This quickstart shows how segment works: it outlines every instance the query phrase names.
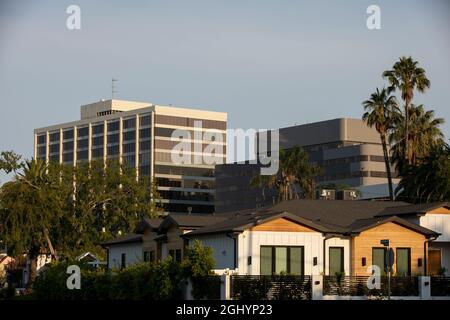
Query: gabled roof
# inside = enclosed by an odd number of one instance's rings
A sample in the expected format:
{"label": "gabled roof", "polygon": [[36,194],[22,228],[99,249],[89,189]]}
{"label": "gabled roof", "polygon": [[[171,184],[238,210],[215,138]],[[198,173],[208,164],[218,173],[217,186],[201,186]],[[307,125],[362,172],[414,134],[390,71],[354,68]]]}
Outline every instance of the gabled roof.
{"label": "gabled roof", "polygon": [[229,218],[229,216],[217,215],[168,215],[162,222],[160,225],[160,230],[166,229],[172,225],[174,225],[179,228],[199,228],[207,226]]}
{"label": "gabled roof", "polygon": [[300,224],[323,233],[334,232],[342,228],[336,227],[330,228],[330,227],[319,222],[313,221],[287,212],[271,210],[272,209],[267,209],[245,213],[247,214],[238,214],[230,217],[230,218],[209,226],[201,228],[185,234],[181,237],[189,237],[202,234],[221,233],[228,233],[241,232],[245,230],[278,218],[285,218],[289,220]]}
{"label": "gabled roof", "polygon": [[146,217],[139,223],[136,229],[136,233],[142,233],[148,228],[154,231],[158,230],[158,229],[161,224],[163,220],[162,218],[148,218]]}
{"label": "gabled roof", "polygon": [[389,217],[379,217],[368,219],[363,219],[357,220],[349,226],[348,231],[349,233],[356,234],[386,223],[391,222],[395,223],[424,235],[427,237],[439,236],[440,234],[436,232],[429,229],[423,227],[417,224],[412,223],[402,218],[395,216],[391,216]]}
{"label": "gabled roof", "polygon": [[296,199],[294,200],[280,202],[273,207],[276,210],[284,211],[315,221],[342,227],[347,227],[355,221],[361,219],[365,219],[372,218],[387,208],[394,206],[399,207],[411,205],[405,202],[377,201],[362,201],[340,200],[316,200]]}
{"label": "gabled roof", "polygon": [[434,203],[418,204],[412,204],[404,206],[397,206],[386,208],[376,216],[383,216],[402,215],[425,214],[430,211],[443,207],[450,207],[450,202],[432,202]]}
{"label": "gabled roof", "polygon": [[138,234],[132,233],[124,236],[113,239],[102,243],[102,246],[107,246],[121,244],[137,242],[142,242],[142,238],[143,236],[142,234]]}

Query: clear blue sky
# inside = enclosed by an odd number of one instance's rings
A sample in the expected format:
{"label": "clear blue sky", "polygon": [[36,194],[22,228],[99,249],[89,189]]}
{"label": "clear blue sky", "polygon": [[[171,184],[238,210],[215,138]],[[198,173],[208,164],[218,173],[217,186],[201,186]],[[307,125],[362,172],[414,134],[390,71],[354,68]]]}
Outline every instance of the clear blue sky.
{"label": "clear blue sky", "polygon": [[[363,1],[229,1],[90,1],[73,0],[69,1],[0,1],[0,150],[12,149],[28,158],[33,154],[33,128],[79,119],[79,105],[111,97],[111,76],[118,78],[118,98],[209,109],[229,112],[229,128],[274,128],[340,117],[362,117],[361,102],[378,86],[383,86],[382,71],[389,68],[402,55],[412,55],[426,70],[433,86],[425,95],[417,94],[415,101],[435,110],[437,116],[446,118],[444,133],[450,138],[450,6],[448,1]],[[66,8],[72,4],[80,5],[82,29],[77,32],[66,29]],[[381,6],[381,30],[369,31],[366,27],[366,9],[371,3]]]}

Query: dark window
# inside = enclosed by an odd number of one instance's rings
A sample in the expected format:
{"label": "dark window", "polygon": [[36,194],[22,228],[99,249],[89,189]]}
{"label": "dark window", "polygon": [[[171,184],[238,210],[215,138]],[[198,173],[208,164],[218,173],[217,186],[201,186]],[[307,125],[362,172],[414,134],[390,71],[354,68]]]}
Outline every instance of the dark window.
{"label": "dark window", "polygon": [[127,143],[129,144],[124,144],[123,147],[123,153],[131,153],[136,151],[136,144],[134,143]]}
{"label": "dark window", "polygon": [[123,133],[123,140],[126,141],[135,140],[136,138],[136,131],[132,130],[134,131],[128,131]]}
{"label": "dark window", "polygon": [[140,116],[140,124],[141,128],[142,126],[146,126],[151,124],[151,117],[150,115],[146,115],[144,116]]}
{"label": "dark window", "polygon": [[344,248],[342,247],[330,247],[329,250],[329,275],[335,275],[338,273],[343,273],[344,271]]}
{"label": "dark window", "polygon": [[370,161],[377,162],[384,162],[385,160],[384,161],[384,156],[372,155],[370,155]]}
{"label": "dark window", "polygon": [[159,165],[155,166],[155,173],[177,175],[192,176],[213,177],[214,175],[214,169],[198,168],[188,167],[168,166],[162,165]]}
{"label": "dark window", "polygon": [[139,164],[143,166],[149,165],[150,163],[151,158],[151,154],[149,153],[142,153],[140,154],[139,155]]}
{"label": "dark window", "polygon": [[103,134],[104,132],[104,125],[102,122],[101,124],[97,124],[92,126],[92,134]]}
{"label": "dark window", "polygon": [[126,266],[126,255],[127,254],[123,253],[121,255],[121,268],[125,268]]}
{"label": "dark window", "polygon": [[72,151],[74,146],[74,145],[73,141],[67,141],[69,142],[64,142],[63,145],[63,151]]}
{"label": "dark window", "polygon": [[81,127],[83,128],[78,128],[77,131],[77,137],[81,137],[88,136],[89,134],[89,127]]}
{"label": "dark window", "polygon": [[86,150],[82,151],[78,151],[77,154],[77,160],[87,160],[88,158],[88,151]]}
{"label": "dark window", "polygon": [[118,131],[119,129],[119,121],[115,121],[113,122],[108,122],[107,127],[107,129],[109,132],[114,131]]}
{"label": "dark window", "polygon": [[397,270],[396,271],[397,275],[402,276],[410,276],[411,274],[411,265],[410,252],[410,248],[397,248],[396,251],[396,256],[397,254],[396,261],[396,266]]}
{"label": "dark window", "polygon": [[175,261],[177,262],[181,262],[181,249],[176,249],[175,254]]}
{"label": "dark window", "polygon": [[140,139],[150,138],[151,136],[151,129],[149,128],[145,128],[147,129],[140,129],[139,135]]}
{"label": "dark window", "polygon": [[49,146],[49,153],[54,153],[59,152],[59,146],[60,148],[59,142],[58,144],[54,144]]}
{"label": "dark window", "polygon": [[103,152],[104,152],[103,148],[94,148],[96,149],[92,149],[92,158],[99,158],[103,157]]}
{"label": "dark window", "polygon": [[74,130],[72,129],[68,129],[70,130],[63,131],[63,138],[64,140],[73,139],[74,137]]}
{"label": "dark window", "polygon": [[37,144],[44,144],[46,141],[46,135],[45,134],[37,136]]}
{"label": "dark window", "polygon": [[140,146],[139,149],[143,151],[146,150],[150,150],[151,146],[151,142],[149,139],[148,141],[144,141],[140,142]]}
{"label": "dark window", "polygon": [[260,275],[266,275],[279,274],[284,272],[295,275],[304,275],[304,246],[260,246]]}
{"label": "dark window", "polygon": [[119,141],[119,134],[111,134],[107,136],[107,143],[109,144],[114,143],[118,143]]}
{"label": "dark window", "polygon": [[104,140],[104,136],[97,136],[99,137],[94,137],[92,140],[92,145],[95,146],[103,146]]}
{"label": "dark window", "polygon": [[77,148],[87,148],[88,146],[88,139],[80,139],[82,140],[78,140],[77,143]]}
{"label": "dark window", "polygon": [[57,132],[51,133],[50,132],[49,139],[50,137],[50,142],[52,142],[59,141],[60,137],[60,133],[58,130]]}
{"label": "dark window", "polygon": [[59,161],[59,154],[57,154],[55,155],[49,156],[49,161],[51,162],[58,163]]}
{"label": "dark window", "polygon": [[129,118],[131,119],[127,119],[123,120],[123,129],[135,128],[136,119],[134,118]]}
{"label": "dark window", "polygon": [[40,157],[44,157],[45,159],[46,153],[46,146],[44,145],[45,146],[41,146],[37,148],[37,156]]}
{"label": "dark window", "polygon": [[63,156],[63,162],[67,163],[69,162],[73,162],[73,152],[69,152],[71,153],[64,153]]}
{"label": "dark window", "polygon": [[136,165],[136,157],[133,155],[127,155],[129,156],[125,156],[123,157],[124,163],[125,165],[130,168],[134,168]]}
{"label": "dark window", "polygon": [[119,146],[111,146],[107,148],[107,155],[118,155],[119,153]]}

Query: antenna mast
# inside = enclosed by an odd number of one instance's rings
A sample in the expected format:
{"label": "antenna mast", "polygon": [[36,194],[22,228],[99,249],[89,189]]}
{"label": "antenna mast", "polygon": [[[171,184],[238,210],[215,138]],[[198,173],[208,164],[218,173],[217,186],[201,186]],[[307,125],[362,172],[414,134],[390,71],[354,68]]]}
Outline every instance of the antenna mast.
{"label": "antenna mast", "polygon": [[114,99],[114,94],[117,93],[119,92],[116,89],[116,84],[115,84],[118,80],[119,79],[112,78],[111,85],[111,98]]}

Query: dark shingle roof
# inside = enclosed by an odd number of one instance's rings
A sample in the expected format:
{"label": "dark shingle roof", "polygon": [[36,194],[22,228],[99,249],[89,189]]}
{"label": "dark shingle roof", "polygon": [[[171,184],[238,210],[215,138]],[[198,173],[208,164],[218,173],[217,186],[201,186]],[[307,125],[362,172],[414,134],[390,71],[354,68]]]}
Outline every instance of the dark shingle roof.
{"label": "dark shingle roof", "polygon": [[113,239],[102,243],[102,246],[106,246],[118,244],[129,243],[138,242],[142,242],[142,234],[138,234],[132,233],[124,236]]}
{"label": "dark shingle roof", "polygon": [[349,233],[359,233],[366,230],[379,225],[390,222],[396,223],[401,225],[405,227],[427,236],[437,236],[440,234],[429,229],[423,227],[417,224],[412,223],[402,218],[395,216],[391,216],[389,217],[379,217],[368,219],[362,219],[354,221],[348,228]]}
{"label": "dark shingle roof", "polygon": [[398,206],[406,206],[410,204],[403,202],[377,201],[362,201],[328,200],[301,200],[294,200],[282,202],[274,206],[275,209],[292,213],[314,221],[320,221],[324,223],[330,224],[342,227],[347,227],[356,220],[371,218],[377,215],[387,207]]}
{"label": "dark shingle roof", "polygon": [[207,226],[224,220],[230,218],[227,216],[219,215],[168,215],[160,225],[160,228],[164,228],[173,223],[179,227],[197,228]]}
{"label": "dark shingle roof", "polygon": [[157,230],[161,224],[163,220],[162,218],[150,218],[146,217],[139,223],[136,229],[137,234],[138,233],[142,233],[148,228],[152,229],[153,230]]}
{"label": "dark shingle roof", "polygon": [[402,206],[398,206],[386,208],[376,216],[384,216],[401,215],[420,214],[424,214],[429,211],[442,207],[450,207],[450,202],[432,202],[434,203],[418,204]]}

